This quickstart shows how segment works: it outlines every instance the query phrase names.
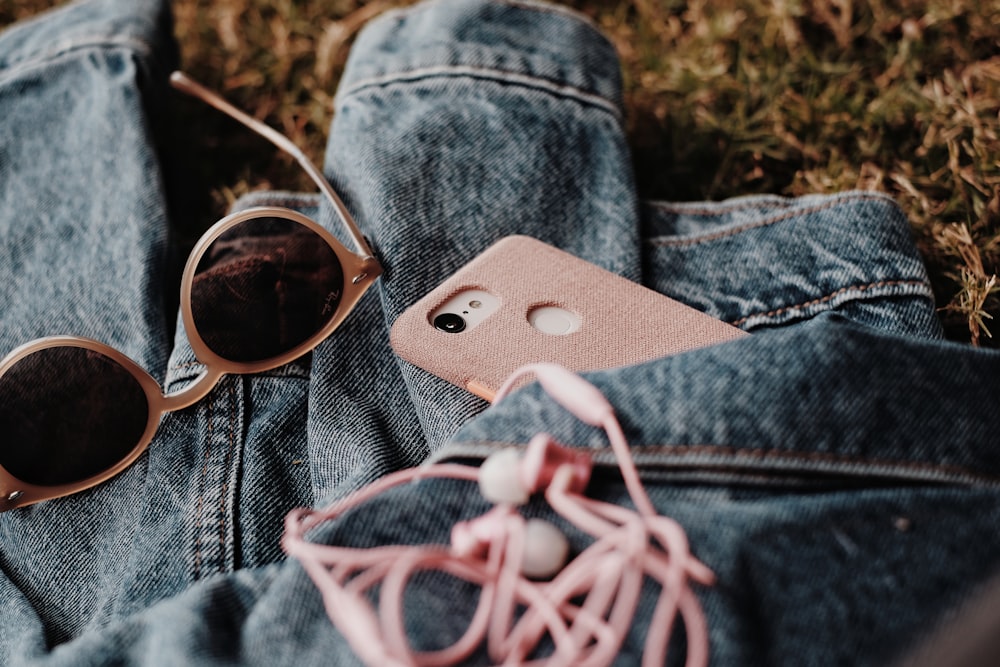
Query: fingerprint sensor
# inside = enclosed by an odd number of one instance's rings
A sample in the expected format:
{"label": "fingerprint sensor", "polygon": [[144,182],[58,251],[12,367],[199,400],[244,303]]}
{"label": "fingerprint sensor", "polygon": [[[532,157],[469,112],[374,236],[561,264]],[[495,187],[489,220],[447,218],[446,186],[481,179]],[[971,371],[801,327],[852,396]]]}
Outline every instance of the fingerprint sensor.
{"label": "fingerprint sensor", "polygon": [[556,306],[539,306],[530,310],[528,314],[528,321],[536,330],[549,335],[568,335],[578,330],[582,324],[581,319],[576,313]]}

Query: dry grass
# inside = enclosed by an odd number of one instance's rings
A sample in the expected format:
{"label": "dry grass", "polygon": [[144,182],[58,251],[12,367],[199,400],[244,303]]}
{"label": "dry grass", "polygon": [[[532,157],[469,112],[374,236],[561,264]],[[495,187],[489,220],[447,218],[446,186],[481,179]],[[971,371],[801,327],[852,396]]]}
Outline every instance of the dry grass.
{"label": "dry grass", "polygon": [[[715,199],[763,191],[789,195],[859,188],[887,191],[900,201],[913,223],[914,233],[928,263],[950,338],[990,345],[989,320],[1000,311],[997,274],[1000,251],[1000,0],[689,0],[565,0],[590,15],[612,37],[621,55],[626,82],[627,123],[641,194],[668,200]],[[320,161],[332,112],[332,98],[353,34],[371,15],[406,1],[174,0],[185,68],[287,134]],[[242,192],[263,186],[310,188],[296,168],[226,121],[192,107],[186,129],[197,124],[199,142],[209,142],[192,174],[202,190],[213,192],[216,212]],[[0,25],[54,3],[50,0],[0,0]]]}

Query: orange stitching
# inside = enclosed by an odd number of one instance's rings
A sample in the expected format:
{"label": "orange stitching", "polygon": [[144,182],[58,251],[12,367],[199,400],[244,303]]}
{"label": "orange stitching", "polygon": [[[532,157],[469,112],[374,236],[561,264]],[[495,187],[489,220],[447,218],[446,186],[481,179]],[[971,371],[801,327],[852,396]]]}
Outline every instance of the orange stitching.
{"label": "orange stitching", "polygon": [[879,201],[890,203],[883,195],[859,195],[854,197],[835,199],[814,207],[802,209],[794,209],[775,216],[734,228],[727,229],[703,236],[691,238],[670,239],[656,238],[648,239],[647,243],[660,247],[681,247],[694,245],[734,235],[749,230],[767,226],[789,219],[803,216],[828,209],[843,203],[849,203],[861,201]]}
{"label": "orange stitching", "polygon": [[825,296],[797,304],[783,307],[763,313],[756,313],[731,322],[729,323],[735,326],[739,326],[751,319],[759,317],[767,318],[776,316],[792,310],[807,308],[830,301],[847,292],[854,290],[862,292],[883,287],[910,286],[921,286],[926,287],[926,283],[921,280],[885,280],[862,285],[848,286],[835,291]]}

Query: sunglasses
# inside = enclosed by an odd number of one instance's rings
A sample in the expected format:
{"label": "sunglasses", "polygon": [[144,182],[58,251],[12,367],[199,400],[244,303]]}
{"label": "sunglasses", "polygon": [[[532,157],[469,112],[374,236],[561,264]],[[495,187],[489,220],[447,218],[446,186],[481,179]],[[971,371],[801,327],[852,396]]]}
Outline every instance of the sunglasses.
{"label": "sunglasses", "polygon": [[254,207],[225,217],[210,228],[195,245],[187,261],[181,284],[181,317],[191,346],[204,371],[193,383],[175,393],[165,394],[158,381],[127,356],[103,343],[82,337],[64,336],[40,338],[16,348],[0,362],[0,428],[6,444],[0,447],[0,512],[79,492],[108,480],[129,467],[143,453],[155,434],[162,414],[189,407],[207,395],[224,375],[258,373],[282,366],[311,351],[341,324],[383,270],[346,207],[317,167],[289,139],[241,111],[184,74],[175,71],[170,78],[171,85],[229,115],[294,157],[326,196],[354,246],[353,252],[315,221],[297,211],[280,207]]}

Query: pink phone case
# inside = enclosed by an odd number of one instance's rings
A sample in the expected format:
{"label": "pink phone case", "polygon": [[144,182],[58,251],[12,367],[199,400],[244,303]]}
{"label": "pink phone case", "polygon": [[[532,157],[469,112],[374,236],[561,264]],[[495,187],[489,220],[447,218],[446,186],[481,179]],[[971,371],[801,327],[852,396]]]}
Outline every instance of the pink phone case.
{"label": "pink phone case", "polygon": [[[520,366],[539,361],[556,362],[572,370],[581,371],[624,366],[744,336],[745,332],[674,300],[525,235],[501,239],[404,312],[391,327],[390,342],[397,354],[406,361],[489,400],[505,379]],[[468,289],[480,289],[498,298],[498,309],[472,329],[455,334],[436,329],[430,316],[449,298]],[[578,328],[570,334],[554,335],[537,330],[528,320],[528,313],[541,306],[557,307],[578,316]]]}

